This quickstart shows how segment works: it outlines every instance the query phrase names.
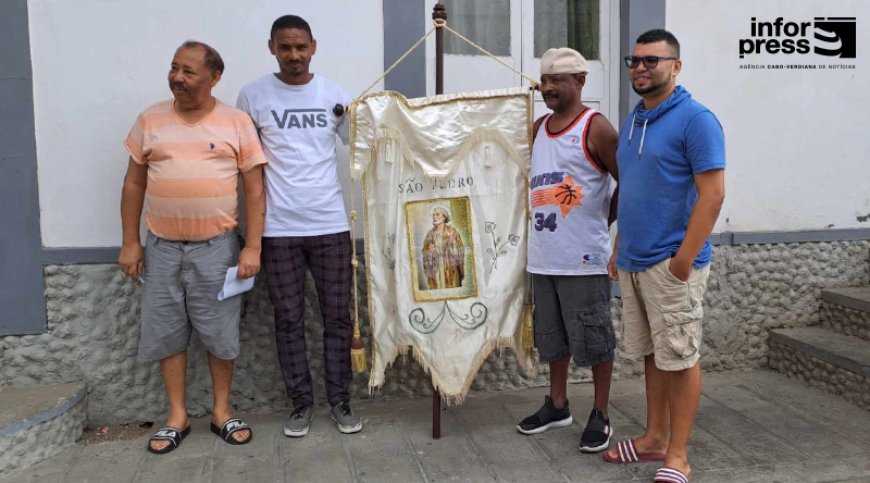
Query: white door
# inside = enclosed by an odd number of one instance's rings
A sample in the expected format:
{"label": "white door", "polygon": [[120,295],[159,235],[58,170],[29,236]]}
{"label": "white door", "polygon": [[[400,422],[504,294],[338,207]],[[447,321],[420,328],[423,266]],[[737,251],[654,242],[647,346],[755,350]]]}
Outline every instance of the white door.
{"label": "white door", "polygon": [[[540,56],[547,48],[569,46],[581,52],[587,59],[590,69],[582,94],[583,103],[602,112],[614,125],[618,127],[619,89],[619,0],[528,0],[523,1],[523,69],[526,74],[540,79]],[[548,112],[539,91],[535,101],[535,111],[536,117]],[[535,32],[535,25],[547,27],[545,32]]]}
{"label": "white door", "polygon": [[[587,57],[591,69],[581,96],[585,104],[601,111],[613,124],[618,124],[619,62],[619,0],[442,0],[447,7],[448,25],[493,53],[501,60],[535,79],[539,79],[540,56],[548,47],[573,46]],[[525,79],[445,31],[445,54],[444,93],[465,92],[529,85]],[[435,57],[434,40],[427,43],[427,94],[435,94]],[[536,117],[548,112],[541,96],[537,92],[535,104]],[[426,11],[429,18],[437,0],[426,0]]]}

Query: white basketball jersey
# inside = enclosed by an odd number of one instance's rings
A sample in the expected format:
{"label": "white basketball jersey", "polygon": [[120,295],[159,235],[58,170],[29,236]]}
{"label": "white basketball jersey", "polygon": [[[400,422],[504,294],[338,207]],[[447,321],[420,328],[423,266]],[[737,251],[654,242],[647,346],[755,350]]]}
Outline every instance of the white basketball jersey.
{"label": "white basketball jersey", "polygon": [[610,175],[592,160],[587,147],[587,137],[592,118],[600,112],[587,108],[568,127],[557,133],[551,133],[547,128],[551,115],[547,116],[538,129],[533,146],[529,197],[531,218],[527,270],[532,273],[550,275],[580,275],[607,274],[606,267],[612,251],[607,222],[610,204]]}

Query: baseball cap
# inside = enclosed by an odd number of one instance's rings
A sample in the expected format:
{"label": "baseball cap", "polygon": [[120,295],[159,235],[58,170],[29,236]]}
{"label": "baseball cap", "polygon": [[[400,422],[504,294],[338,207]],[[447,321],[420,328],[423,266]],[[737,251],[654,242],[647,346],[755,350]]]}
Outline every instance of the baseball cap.
{"label": "baseball cap", "polygon": [[566,47],[548,49],[543,55],[541,59],[541,75],[552,74],[564,74],[589,73],[589,68],[586,60],[580,53],[573,49]]}

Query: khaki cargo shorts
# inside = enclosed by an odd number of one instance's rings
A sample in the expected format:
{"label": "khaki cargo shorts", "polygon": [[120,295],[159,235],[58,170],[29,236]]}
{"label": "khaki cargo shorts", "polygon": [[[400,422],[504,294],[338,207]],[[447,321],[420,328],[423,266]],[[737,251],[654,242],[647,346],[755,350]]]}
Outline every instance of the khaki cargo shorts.
{"label": "khaki cargo shorts", "polygon": [[693,367],[699,360],[702,335],[702,323],[703,313],[702,302],[710,269],[709,265],[703,268],[693,268],[688,282],[682,282],[669,271],[670,257],[644,271],[640,272],[627,272],[619,269],[620,286],[623,305],[622,324],[624,348],[628,357],[637,358],[654,354],[656,367],[665,371],[678,371]]}

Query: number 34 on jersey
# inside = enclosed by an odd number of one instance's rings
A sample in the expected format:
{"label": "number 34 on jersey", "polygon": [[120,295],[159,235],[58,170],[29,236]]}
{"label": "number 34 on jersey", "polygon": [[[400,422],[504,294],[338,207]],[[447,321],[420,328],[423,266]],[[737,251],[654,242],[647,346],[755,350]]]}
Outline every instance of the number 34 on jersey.
{"label": "number 34 on jersey", "polygon": [[574,207],[582,205],[581,201],[584,197],[582,190],[583,186],[575,184],[570,175],[565,176],[563,172],[552,172],[533,177],[531,181],[532,190],[530,203],[534,213],[533,227],[538,231],[548,230],[553,233],[558,227],[557,213],[547,210],[538,211],[534,209],[554,205],[559,207],[563,220]]}

